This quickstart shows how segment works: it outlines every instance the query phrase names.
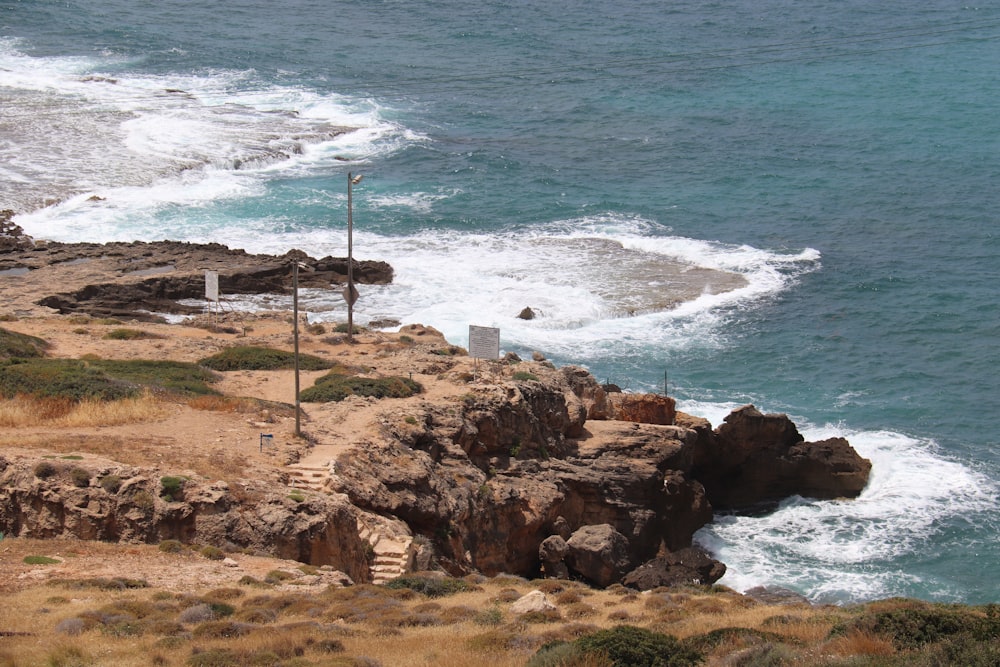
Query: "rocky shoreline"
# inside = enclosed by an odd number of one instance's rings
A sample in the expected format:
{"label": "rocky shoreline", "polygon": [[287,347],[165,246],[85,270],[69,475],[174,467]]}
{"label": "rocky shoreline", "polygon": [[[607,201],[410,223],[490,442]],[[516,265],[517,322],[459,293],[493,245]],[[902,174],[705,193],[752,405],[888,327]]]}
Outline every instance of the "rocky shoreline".
{"label": "rocky shoreline", "polygon": [[[746,510],[793,495],[821,498],[855,497],[864,489],[871,466],[842,439],[806,443],[787,416],[762,414],[750,405],[735,411],[716,429],[704,419],[677,412],[671,397],[622,393],[601,385],[584,368],[554,366],[537,353],[531,362],[509,355],[485,376],[474,371],[474,361],[427,326],[409,325],[395,334],[367,333],[366,349],[330,338],[311,343],[323,353],[345,360],[362,353],[367,377],[405,368],[415,380],[446,386],[433,396],[348,402],[346,407],[364,417],[365,427],[352,428],[349,448],[315,423],[289,459],[256,470],[254,479],[188,476],[181,493],[163,496],[160,479],[177,471],[89,455],[46,476],[37,475],[37,465],[49,452],[5,451],[0,460],[0,531],[11,536],[153,543],[169,539],[233,549],[248,549],[343,571],[356,582],[380,580],[379,546],[394,545],[397,572],[440,568],[455,576],[471,573],[574,578],[602,588],[619,582],[643,590],[684,582],[714,583],[726,569],[692,544],[693,533],[712,519],[713,509]],[[127,316],[134,321],[156,321],[147,311],[176,312],[170,302],[203,294],[203,270],[213,268],[231,293],[286,290],[292,261],[304,261],[317,269],[308,279],[327,285],[344,277],[345,259],[312,259],[295,250],[281,257],[252,255],[220,246],[162,242],[119,244],[33,244],[0,252],[0,288],[16,318],[53,317],[52,312]],[[297,485],[288,464],[329,451],[320,480],[300,496],[288,492]],[[390,282],[393,269],[380,261],[355,266],[358,280]],[[112,488],[100,483],[110,476],[122,482]],[[317,420],[326,407],[306,408]],[[170,357],[161,342],[156,354]],[[229,344],[215,335],[212,345]]]}
{"label": "rocky shoreline", "polygon": [[[326,287],[347,284],[347,258],[328,257],[317,259],[300,250],[292,250],[280,256],[253,254],[217,243],[202,244],[170,241],[93,243],[63,243],[30,239],[11,221],[12,211],[0,211],[0,298],[15,315],[23,317],[55,312],[63,314],[84,314],[96,317],[122,317],[150,322],[163,321],[162,314],[200,314],[203,308],[182,305],[179,301],[205,298],[205,271],[216,271],[221,295],[280,293],[291,293],[294,265],[298,263],[306,268],[300,271],[298,279],[301,287]],[[360,284],[389,284],[393,278],[393,268],[382,261],[354,260],[353,279]]]}

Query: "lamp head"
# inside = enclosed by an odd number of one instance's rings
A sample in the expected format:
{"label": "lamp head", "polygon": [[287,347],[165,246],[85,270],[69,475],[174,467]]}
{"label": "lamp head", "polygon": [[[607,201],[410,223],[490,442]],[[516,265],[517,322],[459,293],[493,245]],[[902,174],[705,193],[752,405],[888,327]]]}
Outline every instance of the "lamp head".
{"label": "lamp head", "polygon": [[353,185],[355,185],[359,183],[363,180],[364,176],[360,174],[359,174],[355,176],[351,176],[349,173],[349,182]]}

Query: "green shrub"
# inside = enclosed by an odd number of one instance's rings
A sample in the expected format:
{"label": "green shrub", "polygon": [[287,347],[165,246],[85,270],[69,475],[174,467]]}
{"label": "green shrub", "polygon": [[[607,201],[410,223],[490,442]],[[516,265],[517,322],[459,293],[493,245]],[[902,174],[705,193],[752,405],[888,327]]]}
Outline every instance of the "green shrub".
{"label": "green shrub", "polygon": [[294,578],[295,575],[282,570],[270,570],[265,577],[265,582],[268,583],[275,584]]}
{"label": "green shrub", "polygon": [[84,488],[89,487],[91,478],[91,473],[86,469],[78,467],[75,467],[70,470],[70,477],[74,485],[80,488]]}
{"label": "green shrub", "polygon": [[620,625],[577,638],[573,643],[585,653],[598,653],[606,655],[615,667],[685,667],[698,664],[703,659],[698,651],[685,647],[673,636],[629,625]]}
{"label": "green shrub", "polygon": [[386,587],[393,590],[408,589],[432,598],[443,597],[466,591],[475,590],[475,586],[461,579],[441,576],[411,575],[404,575],[385,583]]}
{"label": "green shrub", "polygon": [[23,562],[30,565],[40,565],[57,564],[61,562],[60,560],[44,556],[34,555],[24,556]]}
{"label": "green shrub", "polygon": [[188,657],[185,664],[191,667],[236,667],[241,665],[241,659],[236,653],[229,649],[221,648],[213,648],[215,649],[193,651],[191,656]]}
{"label": "green shrub", "polygon": [[[203,366],[218,371],[249,370],[286,370],[295,368],[295,353],[270,348],[253,346],[235,346],[203,359],[199,363]],[[299,369],[304,370],[324,370],[333,367],[333,362],[311,355],[299,354]]]}
{"label": "green shrub", "polygon": [[111,494],[115,494],[120,490],[122,482],[120,478],[116,475],[111,474],[103,477],[98,484],[107,492]]}
{"label": "green shrub", "polygon": [[204,547],[200,550],[200,554],[204,557],[211,560],[223,560],[225,556],[224,552],[217,547],[208,545]]}
{"label": "green shrub", "polygon": [[913,601],[903,601],[896,608],[867,610],[851,620],[833,627],[830,635],[837,636],[856,630],[890,637],[900,649],[915,649],[965,634],[978,641],[1000,639],[1000,618],[979,615],[970,609]]}
{"label": "green shrub", "polygon": [[102,337],[106,339],[117,340],[161,339],[165,336],[142,330],[130,328],[118,328],[110,331]]}
{"label": "green shrub", "polygon": [[538,381],[539,378],[535,375],[529,372],[523,371],[518,371],[513,374],[513,379],[516,381]]}
{"label": "green shrub", "polygon": [[159,551],[166,553],[179,553],[183,551],[184,547],[182,543],[177,540],[169,539],[161,542],[158,547]]}
{"label": "green shrub", "polygon": [[500,625],[503,619],[502,613],[498,606],[494,606],[487,609],[481,610],[473,616],[473,621],[475,624],[489,627],[495,627]]}
{"label": "green shrub", "polygon": [[306,496],[301,491],[297,490],[293,490],[288,494],[288,498],[292,500],[297,503],[305,502]]}
{"label": "green shrub", "polygon": [[58,470],[53,463],[46,461],[41,461],[34,468],[34,475],[40,479],[47,479],[57,474]]}
{"label": "green shrub", "polygon": [[20,393],[40,397],[65,398],[76,401],[88,399],[109,401],[138,396],[144,387],[181,394],[208,394],[217,393],[207,385],[217,379],[211,371],[191,363],[157,360],[105,360],[95,358],[86,360],[46,359],[9,360],[0,364],[0,396],[11,397]]}
{"label": "green shrub", "polygon": [[166,500],[171,501],[181,497],[185,480],[181,477],[173,476],[163,476],[161,479],[161,496]]}
{"label": "green shrub", "polygon": [[19,333],[0,328],[0,359],[21,358],[32,358],[43,357],[50,344],[46,341],[37,337]]}
{"label": "green shrub", "polygon": [[340,401],[351,395],[365,396],[379,398],[403,398],[412,396],[422,391],[421,385],[412,379],[395,376],[380,378],[365,378],[334,372],[317,379],[315,385],[300,393],[300,400],[308,402],[335,402]]}
{"label": "green shrub", "polygon": [[135,384],[108,376],[102,370],[86,361],[62,359],[38,359],[0,361],[0,396],[8,398],[21,394],[42,398],[65,398],[73,401],[92,400],[110,401],[138,396],[142,389]]}
{"label": "green shrub", "polygon": [[614,663],[604,656],[595,659],[593,655],[585,652],[574,643],[561,640],[557,640],[545,644],[526,662],[526,667],[574,667],[578,665],[590,667],[611,667]]}

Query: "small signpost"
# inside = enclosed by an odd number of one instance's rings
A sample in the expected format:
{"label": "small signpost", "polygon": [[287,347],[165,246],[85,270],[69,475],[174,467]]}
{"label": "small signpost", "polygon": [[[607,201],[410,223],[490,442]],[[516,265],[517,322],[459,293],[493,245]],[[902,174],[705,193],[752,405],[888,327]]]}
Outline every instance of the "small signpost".
{"label": "small signpost", "polygon": [[217,271],[205,270],[205,297],[207,301],[218,302],[219,300],[219,292],[218,275]]}
{"label": "small signpost", "polygon": [[483,359],[495,362],[499,357],[499,348],[500,330],[498,328],[469,325],[469,344],[468,348],[470,356],[477,360],[475,368],[478,372],[478,359]]}
{"label": "small signpost", "polygon": [[[217,271],[205,270],[205,297],[209,304],[209,312],[217,318],[219,305],[219,292],[218,275]],[[214,303],[214,311],[212,305]]]}
{"label": "small signpost", "polygon": [[500,332],[499,328],[486,327],[471,325],[469,327],[469,353],[473,358],[495,360],[499,358],[499,348]]}
{"label": "small signpost", "polygon": [[260,433],[260,451],[262,452],[265,445],[271,446],[273,439],[273,434]]}

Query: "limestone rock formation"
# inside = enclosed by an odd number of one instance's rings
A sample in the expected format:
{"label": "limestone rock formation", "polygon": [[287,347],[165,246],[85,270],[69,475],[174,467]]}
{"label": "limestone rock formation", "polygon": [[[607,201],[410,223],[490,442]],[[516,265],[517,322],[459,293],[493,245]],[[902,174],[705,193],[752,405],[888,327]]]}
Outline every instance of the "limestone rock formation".
{"label": "limestone rock formation", "polygon": [[713,584],[725,574],[726,568],[724,564],[714,559],[702,549],[697,547],[690,547],[676,552],[672,552],[648,561],[625,576],[622,583],[626,586],[642,590],[649,590],[662,586],[672,586],[688,584]]}
{"label": "limestone rock formation", "polygon": [[[679,549],[690,545],[693,533],[712,518],[701,484],[684,475],[693,457],[694,434],[682,428],[613,421],[585,422],[587,409],[565,380],[565,374],[539,363],[531,368],[542,380],[479,386],[458,405],[425,405],[420,416],[409,410],[410,422],[387,418],[384,436],[339,459],[335,489],[348,495],[352,502],[367,511],[398,516],[416,533],[435,541],[440,562],[455,574],[477,570],[489,575],[507,572],[536,577],[544,567],[538,549],[551,535],[568,535],[582,526],[608,524],[625,538],[626,561],[619,575],[654,556],[663,548]],[[544,565],[546,575],[563,572],[555,558]]]}
{"label": "limestone rock formation", "polygon": [[[186,299],[205,299],[205,269],[218,272],[220,292],[224,295],[271,293],[286,293],[292,288],[294,262],[302,262],[309,270],[299,272],[299,286],[322,288],[347,282],[347,259],[328,257],[316,259],[297,249],[280,256],[256,255],[215,243],[201,244],[168,241],[101,244],[44,242],[30,247],[21,242],[0,243],[0,271],[12,269],[25,272],[17,276],[19,291],[30,292],[35,303],[65,313],[83,313],[100,317],[127,317],[131,319],[154,321],[160,318],[148,311],[183,314],[202,311],[177,302]],[[382,261],[354,260],[353,279],[359,284],[389,284],[393,278],[393,268]],[[81,281],[87,286],[67,291],[58,291],[61,285],[77,284]]]}
{"label": "limestone rock formation", "polygon": [[694,426],[700,437],[692,475],[704,485],[710,501],[716,509],[744,508],[763,503],[773,502],[794,495],[824,499],[855,497],[861,493],[867,483],[872,463],[863,458],[841,437],[814,443],[806,442],[788,416],[781,414],[763,414],[753,406],[745,406],[732,412],[714,432],[707,429],[704,423],[687,422]]}
{"label": "limestone rock formation", "polygon": [[315,495],[298,503],[271,486],[247,484],[238,495],[257,498],[252,507],[242,504],[226,482],[203,482],[194,478],[184,481],[183,494],[165,495],[163,488],[163,471],[104,462],[75,462],[73,469],[37,459],[0,458],[0,533],[22,537],[35,538],[75,537],[80,539],[119,542],[157,543],[169,539],[198,544],[251,549],[280,557],[320,566],[329,564],[359,582],[369,581],[366,547],[357,533],[359,510],[337,497]]}

